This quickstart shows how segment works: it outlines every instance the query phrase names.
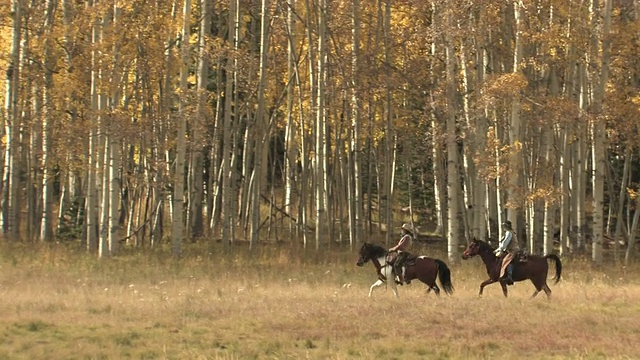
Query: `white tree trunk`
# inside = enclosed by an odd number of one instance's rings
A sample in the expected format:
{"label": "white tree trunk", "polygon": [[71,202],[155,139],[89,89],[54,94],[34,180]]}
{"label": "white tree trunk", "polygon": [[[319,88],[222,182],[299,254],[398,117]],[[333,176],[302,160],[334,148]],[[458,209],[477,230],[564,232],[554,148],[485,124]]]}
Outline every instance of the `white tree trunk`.
{"label": "white tree trunk", "polygon": [[[97,187],[98,179],[97,169],[98,165],[98,147],[99,141],[98,137],[99,115],[99,70],[100,66],[98,45],[101,40],[102,25],[100,19],[96,19],[93,25],[92,32],[92,43],[95,49],[92,51],[91,70],[91,107],[92,113],[90,121],[88,151],[87,158],[87,190],[85,206],[86,241],[87,249],[90,253],[95,253],[98,249],[98,191]],[[97,10],[97,0],[94,0],[93,7]]]}
{"label": "white tree trunk", "polygon": [[252,249],[257,245],[259,240],[260,220],[260,210],[261,198],[265,176],[263,169],[267,169],[264,165],[266,152],[265,146],[268,142],[269,138],[269,133],[267,125],[264,121],[267,117],[265,109],[265,92],[268,62],[267,59],[269,33],[270,11],[267,5],[268,0],[262,0],[261,13],[260,61],[259,68],[258,90],[257,101],[257,108],[254,120],[253,129],[256,135],[254,138],[255,143],[254,154],[253,182],[251,220],[251,229],[250,248]]}
{"label": "white tree trunk", "polygon": [[[516,234],[516,240],[520,243],[522,234],[518,234],[518,227],[524,225],[522,222],[522,202],[518,195],[519,190],[523,183],[522,152],[521,148],[522,144],[521,133],[522,121],[520,112],[521,110],[521,100],[519,94],[515,94],[511,104],[511,117],[508,132],[509,144],[511,147],[508,164],[509,164],[507,195],[507,219],[513,223]],[[513,59],[513,72],[516,73],[520,72],[523,48],[522,27],[523,5],[521,0],[514,0],[515,42]],[[520,231],[524,230],[520,227]]]}
{"label": "white tree trunk", "polygon": [[326,174],[326,143],[325,128],[326,118],[325,99],[324,94],[325,90],[327,53],[326,46],[326,12],[327,0],[320,0],[318,11],[318,47],[317,80],[317,99],[316,103],[317,107],[315,130],[315,154],[314,161],[316,184],[315,182],[316,219],[315,244],[316,250],[320,249],[324,239],[324,232],[326,225],[326,185],[327,181]]}
{"label": "white tree trunk", "polygon": [[188,89],[187,84],[190,63],[189,56],[189,46],[191,11],[191,0],[184,0],[183,15],[183,25],[181,33],[180,53],[181,57],[180,78],[180,92],[178,114],[176,121],[176,130],[177,130],[173,194],[172,243],[172,253],[174,257],[179,257],[182,251],[182,243],[184,235],[184,213],[185,181],[184,177],[186,153],[186,131],[187,115],[186,110]]}
{"label": "white tree trunk", "polygon": [[[603,233],[605,224],[604,213],[604,188],[606,168],[606,135],[605,120],[602,114],[602,108],[606,84],[608,80],[611,45],[610,34],[612,10],[612,0],[605,0],[603,12],[602,16],[603,20],[600,40],[594,40],[594,42],[601,41],[602,51],[598,52],[598,45],[594,46],[592,57],[601,54],[600,71],[594,94],[593,105],[596,117],[592,124],[593,148],[592,153],[593,161],[593,177],[594,225],[592,248],[592,261],[597,264],[601,264],[603,260]],[[600,16],[597,10],[599,2],[592,0],[592,13],[593,25],[597,22]]]}
{"label": "white tree trunk", "polygon": [[[230,243],[235,239],[234,222],[234,208],[233,183],[235,170],[232,164],[232,153],[234,149],[232,142],[236,140],[232,132],[233,125],[232,108],[234,101],[233,81],[237,68],[234,60],[229,58],[226,62],[226,75],[223,124],[223,150],[221,168],[223,174],[222,181],[222,209],[221,213],[222,227],[221,235],[224,248],[227,252],[230,248]],[[238,0],[231,0],[228,18],[228,27],[230,30],[228,33],[227,45],[233,49],[237,49],[237,38],[239,26],[238,19]]]}
{"label": "white tree trunk", "polygon": [[52,187],[52,171],[50,161],[51,143],[53,115],[53,101],[51,92],[53,87],[53,69],[55,69],[55,59],[52,54],[53,48],[52,40],[50,37],[53,30],[54,14],[57,2],[53,0],[47,0],[46,4],[45,23],[44,30],[45,34],[44,55],[44,78],[43,101],[42,128],[42,156],[41,160],[42,166],[42,212],[40,218],[40,241],[52,240],[53,236],[52,213],[52,204],[53,200]]}
{"label": "white tree trunk", "polygon": [[360,0],[354,0],[352,7],[352,41],[351,64],[352,75],[351,114],[351,137],[349,146],[350,158],[350,169],[348,182],[349,188],[348,194],[350,198],[349,203],[350,243],[352,247],[360,237],[362,222],[362,211],[363,207],[362,200],[361,159],[361,125],[360,78],[360,35],[361,31],[360,18]]}
{"label": "white tree trunk", "polygon": [[[296,129],[294,125],[294,115],[293,111],[294,107],[294,81],[297,77],[296,64],[297,59],[296,48],[294,42],[296,19],[295,13],[296,0],[287,0],[287,33],[288,37],[287,46],[287,81],[286,116],[285,137],[284,176],[284,211],[291,216],[292,209],[293,195],[295,183],[295,174],[296,162],[298,158],[297,153],[297,146],[295,142],[295,137]],[[289,226],[290,231],[292,226]]]}
{"label": "white tree trunk", "polygon": [[201,145],[205,136],[204,131],[204,125],[208,117],[207,104],[207,91],[209,72],[209,60],[207,54],[208,37],[210,36],[211,20],[211,10],[210,1],[206,0],[200,0],[200,25],[196,88],[197,92],[197,119],[192,131],[195,146],[192,153],[192,185],[193,183],[192,199],[190,202],[190,218],[191,236],[198,239],[204,235],[204,216],[203,212],[204,194],[204,150]]}
{"label": "white tree trunk", "polygon": [[[452,37],[448,31],[445,35],[446,56],[447,112],[446,116],[447,150],[447,182],[448,204],[448,222],[447,226],[448,230],[448,258],[451,263],[458,263],[460,258],[459,253],[459,244],[461,236],[460,231],[461,226],[460,197],[461,188],[460,184],[458,144],[456,119],[458,106],[457,105],[457,83],[455,69],[455,45]],[[451,12],[447,12],[446,19],[447,22],[446,29],[453,29],[453,21]]]}

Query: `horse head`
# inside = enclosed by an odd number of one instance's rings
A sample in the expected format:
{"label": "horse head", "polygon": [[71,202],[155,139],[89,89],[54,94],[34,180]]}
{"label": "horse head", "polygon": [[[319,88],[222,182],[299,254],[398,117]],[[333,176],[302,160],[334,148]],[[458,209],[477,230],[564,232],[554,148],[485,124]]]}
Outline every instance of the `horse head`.
{"label": "horse head", "polygon": [[464,251],[462,257],[463,260],[466,260],[470,258],[479,254],[480,254],[482,247],[483,242],[475,238],[468,244],[468,245],[466,249]]}
{"label": "horse head", "polygon": [[365,242],[360,249],[359,253],[359,257],[356,263],[357,266],[362,267],[366,262],[370,260],[369,251],[370,244],[369,244]]}
{"label": "horse head", "polygon": [[379,257],[384,255],[385,251],[382,247],[376,245],[370,244],[365,242],[360,249],[359,253],[359,257],[356,263],[357,266],[362,266],[368,261]]}

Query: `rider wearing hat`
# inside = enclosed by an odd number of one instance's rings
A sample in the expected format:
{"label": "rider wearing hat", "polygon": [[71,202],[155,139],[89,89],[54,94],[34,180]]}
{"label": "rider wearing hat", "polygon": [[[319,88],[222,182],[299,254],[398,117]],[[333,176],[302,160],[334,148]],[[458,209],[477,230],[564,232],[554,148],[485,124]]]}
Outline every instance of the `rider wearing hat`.
{"label": "rider wearing hat", "polygon": [[388,263],[392,265],[394,274],[396,275],[396,281],[399,285],[404,283],[404,278],[402,268],[407,259],[409,255],[408,248],[410,248],[413,239],[414,233],[413,229],[410,224],[406,223],[402,225],[402,234],[401,238],[397,244],[389,249],[389,258]]}
{"label": "rider wearing hat", "polygon": [[512,262],[514,255],[518,249],[517,240],[515,239],[511,221],[507,220],[501,225],[504,233],[500,240],[498,248],[494,252],[500,263],[501,261],[500,274],[500,279],[505,281],[509,285],[513,285],[513,266]]}

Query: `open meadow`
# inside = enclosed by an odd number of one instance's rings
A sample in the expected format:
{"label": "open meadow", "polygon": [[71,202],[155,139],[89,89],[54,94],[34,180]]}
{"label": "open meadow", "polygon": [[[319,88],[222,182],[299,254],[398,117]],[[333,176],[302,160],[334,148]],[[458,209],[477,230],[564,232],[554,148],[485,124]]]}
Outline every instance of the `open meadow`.
{"label": "open meadow", "polygon": [[356,250],[336,249],[321,255],[284,246],[256,251],[251,262],[244,249],[235,249],[232,256],[222,257],[216,249],[187,249],[181,261],[175,261],[165,252],[157,251],[152,254],[123,253],[118,257],[101,261],[58,245],[51,245],[35,250],[3,244],[0,251],[0,359],[485,359],[508,358],[565,359],[640,359],[640,266],[594,269],[585,261],[563,259],[563,280],[558,284],[549,283],[554,294],[549,302],[543,293],[533,300],[528,299],[534,289],[528,281],[510,287],[510,298],[504,299],[498,284],[488,285],[482,298],[477,297],[478,286],[486,277],[481,260],[477,258],[450,265],[455,293],[451,296],[426,294],[424,285],[416,281],[399,289],[400,299],[395,299],[390,289],[378,288],[369,299],[367,293],[375,278],[374,266],[355,267]]}

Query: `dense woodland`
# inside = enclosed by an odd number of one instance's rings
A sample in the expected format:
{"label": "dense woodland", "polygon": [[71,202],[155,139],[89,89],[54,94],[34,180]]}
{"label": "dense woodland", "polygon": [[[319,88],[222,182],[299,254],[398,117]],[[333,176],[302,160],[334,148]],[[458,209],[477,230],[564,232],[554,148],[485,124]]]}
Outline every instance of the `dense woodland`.
{"label": "dense woodland", "polygon": [[6,76],[2,113],[1,223],[4,242],[73,241],[100,257],[117,255],[122,245],[146,249],[169,243],[176,257],[193,241],[221,242],[227,250],[234,242],[247,241],[251,247],[275,241],[294,241],[319,251],[333,244],[356,244],[379,232],[391,243],[401,222],[412,222],[424,232],[445,238],[450,262],[459,259],[460,246],[473,237],[498,239],[501,221],[512,220],[521,244],[538,253],[589,254],[593,262],[632,260],[640,216],[639,205],[640,0],[453,0],[448,2],[425,0],[229,0],[225,1],[147,0],[3,0],[0,5],[0,68]]}

